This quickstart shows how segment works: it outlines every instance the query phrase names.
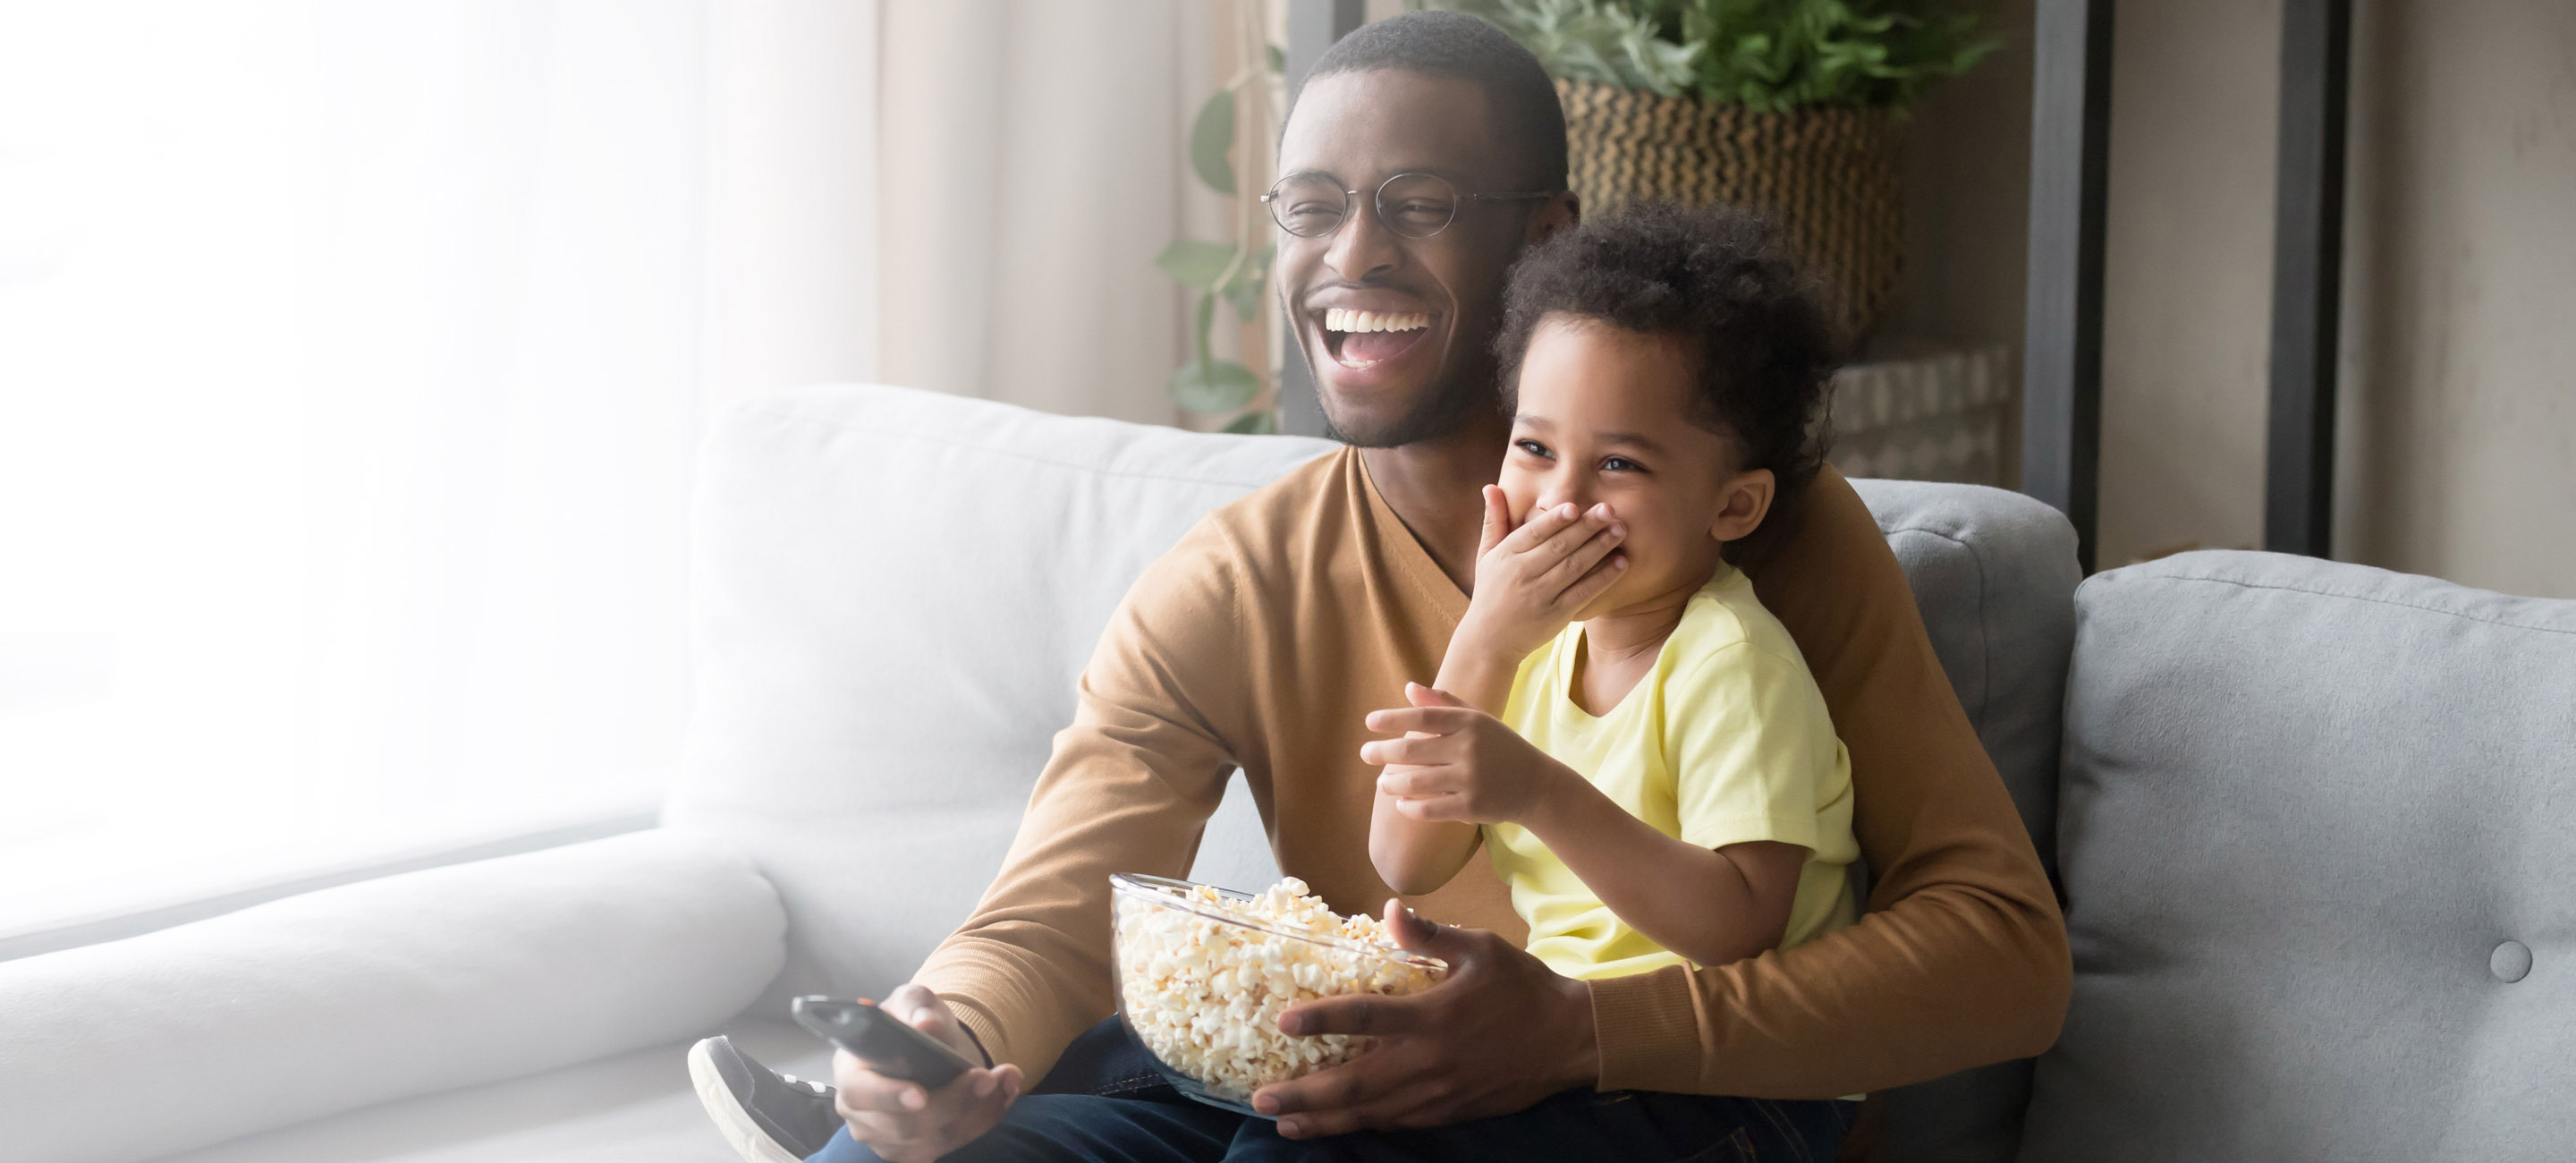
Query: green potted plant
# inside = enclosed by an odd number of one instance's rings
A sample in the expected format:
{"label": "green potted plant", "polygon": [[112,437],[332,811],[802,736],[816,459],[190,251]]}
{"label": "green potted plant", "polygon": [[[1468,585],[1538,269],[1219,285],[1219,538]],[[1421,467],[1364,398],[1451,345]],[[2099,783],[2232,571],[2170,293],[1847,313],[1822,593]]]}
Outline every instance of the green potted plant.
{"label": "green potted plant", "polygon": [[1750,205],[1776,214],[1801,258],[1827,283],[1836,315],[1849,337],[1866,336],[1894,290],[1903,262],[1902,132],[1907,109],[1928,87],[1968,69],[2000,42],[1983,33],[1973,4],[1941,0],[1450,0],[1447,6],[1484,17],[1530,48],[1556,79],[1567,117],[1572,187],[1591,213],[1613,212],[1640,198]]}
{"label": "green potted plant", "polygon": [[1242,327],[1244,350],[1267,357],[1269,316],[1267,282],[1276,247],[1270,243],[1271,219],[1259,199],[1269,181],[1265,150],[1235,151],[1238,122],[1250,122],[1253,141],[1267,142],[1274,132],[1283,64],[1281,51],[1267,40],[1261,0],[1240,0],[1231,6],[1235,56],[1248,63],[1210,97],[1194,117],[1186,148],[1191,172],[1205,188],[1228,199],[1233,238],[1221,242],[1184,237],[1173,241],[1154,261],[1162,271],[1196,294],[1192,355],[1172,372],[1166,385],[1178,408],[1210,420],[1224,416],[1223,431],[1242,433],[1276,432],[1276,406],[1267,371],[1215,355],[1211,338],[1222,304]]}

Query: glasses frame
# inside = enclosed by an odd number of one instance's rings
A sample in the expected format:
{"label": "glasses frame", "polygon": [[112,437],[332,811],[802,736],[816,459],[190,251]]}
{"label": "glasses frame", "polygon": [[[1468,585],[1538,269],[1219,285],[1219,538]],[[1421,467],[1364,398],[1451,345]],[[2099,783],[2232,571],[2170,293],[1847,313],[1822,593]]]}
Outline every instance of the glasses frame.
{"label": "glasses frame", "polygon": [[[1369,192],[1372,209],[1381,225],[1396,236],[1417,240],[1438,236],[1456,222],[1466,203],[1524,201],[1556,197],[1558,191],[1459,192],[1456,183],[1441,175],[1419,171],[1406,171],[1390,175]],[[1459,195],[1447,220],[1427,232],[1416,234],[1398,228],[1383,209],[1383,190],[1406,178],[1427,178],[1440,182]],[[1287,182],[1300,179],[1323,179],[1338,187],[1343,183],[1338,177],[1319,171],[1302,171],[1281,177],[1259,198],[1270,210],[1274,223],[1292,237],[1311,239],[1329,238],[1355,216],[1360,189],[1344,188],[1344,212],[1331,228],[1315,234],[1302,234],[1290,228],[1280,216],[1280,190]]]}

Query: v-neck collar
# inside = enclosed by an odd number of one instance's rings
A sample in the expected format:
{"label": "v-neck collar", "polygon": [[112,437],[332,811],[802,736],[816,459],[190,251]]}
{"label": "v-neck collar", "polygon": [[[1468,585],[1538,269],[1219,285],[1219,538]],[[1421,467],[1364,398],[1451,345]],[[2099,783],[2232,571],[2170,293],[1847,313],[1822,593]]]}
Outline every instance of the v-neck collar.
{"label": "v-neck collar", "polygon": [[1559,654],[1562,659],[1561,673],[1555,678],[1555,697],[1588,724],[1598,725],[1620,716],[1623,711],[1662,666],[1664,653],[1670,646],[1673,635],[1669,634],[1658,647],[1655,657],[1646,671],[1608,708],[1597,714],[1582,705],[1578,690],[1580,669],[1587,660],[1590,650],[1584,623],[1571,623],[1560,633]]}
{"label": "v-neck collar", "polygon": [[1365,496],[1376,538],[1396,567],[1426,601],[1454,626],[1466,614],[1471,597],[1443,570],[1414,532],[1393,509],[1376,485],[1359,448],[1346,446],[1343,454],[1350,458],[1359,489]]}
{"label": "v-neck collar", "polygon": [[1730,582],[1736,571],[1734,565],[1721,561],[1714,572],[1687,601],[1683,614],[1659,645],[1647,671],[1609,709],[1597,714],[1584,707],[1577,696],[1579,668],[1589,660],[1590,647],[1585,622],[1571,622],[1560,632],[1554,648],[1562,661],[1562,672],[1555,677],[1555,697],[1587,722],[1598,724],[1619,715],[1656,674],[1664,669],[1673,642],[1704,600],[1716,601],[1715,593]]}

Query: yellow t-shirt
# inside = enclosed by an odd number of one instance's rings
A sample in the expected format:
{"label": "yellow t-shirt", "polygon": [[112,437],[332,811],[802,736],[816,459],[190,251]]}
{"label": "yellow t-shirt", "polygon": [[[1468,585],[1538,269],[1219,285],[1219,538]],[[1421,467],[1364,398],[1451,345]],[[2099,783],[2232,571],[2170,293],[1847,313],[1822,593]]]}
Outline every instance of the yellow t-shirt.
{"label": "yellow t-shirt", "polygon": [[[1859,854],[1851,828],[1850,764],[1816,684],[1787,630],[1760,604],[1747,577],[1725,565],[1691,600],[1648,674],[1609,713],[1595,718],[1573,699],[1576,663],[1583,644],[1582,624],[1573,624],[1521,664],[1502,719],[1549,755],[1577,770],[1621,807],[1668,835],[1711,849],[1738,842],[1780,841],[1809,849],[1781,947],[1791,947],[1853,922],[1857,911],[1846,870]],[[1530,933],[1527,949],[1560,975],[1589,979],[1640,973],[1686,961],[1624,924],[1535,836],[1514,824],[1487,825],[1484,843]]]}

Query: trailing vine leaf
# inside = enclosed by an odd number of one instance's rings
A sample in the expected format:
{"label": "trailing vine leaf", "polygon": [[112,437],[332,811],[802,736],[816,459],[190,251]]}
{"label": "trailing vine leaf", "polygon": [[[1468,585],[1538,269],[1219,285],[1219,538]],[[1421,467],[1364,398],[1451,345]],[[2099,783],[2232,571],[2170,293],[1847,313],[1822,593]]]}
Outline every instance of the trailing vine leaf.
{"label": "trailing vine leaf", "polygon": [[1183,238],[1172,242],[1155,260],[1157,267],[1177,281],[1195,290],[1214,291],[1236,257],[1237,249],[1234,245]]}
{"label": "trailing vine leaf", "polygon": [[1250,322],[1256,318],[1267,299],[1266,288],[1269,271],[1275,257],[1275,245],[1266,245],[1250,256],[1232,279],[1221,289],[1241,321]]}
{"label": "trailing vine leaf", "polygon": [[[1258,319],[1276,249],[1267,245],[1248,253],[1241,245],[1183,239],[1171,243],[1156,259],[1157,266],[1173,279],[1199,292],[1192,338],[1193,357],[1173,372],[1166,386],[1178,405],[1190,412],[1221,414],[1241,411],[1260,395],[1261,379],[1241,363],[1214,358],[1209,348],[1218,298],[1223,298],[1246,323]],[[1236,114],[1235,90],[1246,84],[1268,85],[1269,79],[1256,71],[1248,71],[1213,94],[1194,116],[1188,139],[1188,153],[1193,175],[1216,193],[1231,197],[1239,192],[1228,155],[1234,145]],[[1284,53],[1263,38],[1262,62],[1271,75],[1285,72]],[[1272,431],[1275,422],[1267,411],[1235,417],[1227,430],[1242,431],[1259,416],[1260,431]]]}
{"label": "trailing vine leaf", "polygon": [[1189,154],[1193,169],[1199,180],[1219,194],[1229,196],[1236,194],[1234,172],[1228,156],[1233,144],[1235,129],[1235,101],[1231,89],[1219,89],[1202,107],[1194,119],[1189,140]]}
{"label": "trailing vine leaf", "polygon": [[1193,359],[1177,367],[1167,383],[1167,389],[1181,407],[1191,412],[1222,413],[1244,408],[1259,394],[1260,380],[1245,365],[1212,357],[1209,342],[1217,294],[1201,294],[1196,307]]}
{"label": "trailing vine leaf", "polygon": [[1271,434],[1277,432],[1275,415],[1268,411],[1254,411],[1238,417],[1224,426],[1222,430],[1229,433],[1248,434]]}
{"label": "trailing vine leaf", "polygon": [[1210,358],[1185,362],[1176,368],[1168,382],[1169,391],[1179,405],[1189,411],[1203,413],[1225,413],[1245,407],[1259,394],[1260,381],[1250,369],[1235,361]]}

